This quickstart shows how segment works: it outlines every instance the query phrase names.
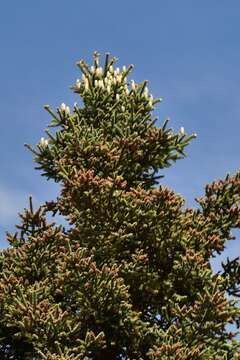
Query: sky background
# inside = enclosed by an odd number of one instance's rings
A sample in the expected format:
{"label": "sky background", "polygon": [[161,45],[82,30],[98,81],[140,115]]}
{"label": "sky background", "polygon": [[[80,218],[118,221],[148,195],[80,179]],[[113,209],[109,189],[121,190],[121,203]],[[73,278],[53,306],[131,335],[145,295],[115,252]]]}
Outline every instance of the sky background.
{"label": "sky background", "polygon": [[[18,222],[17,215],[28,203],[28,195],[32,194],[35,204],[39,205],[46,200],[54,199],[58,192],[58,187],[41,176],[34,168],[32,154],[23,147],[24,143],[36,144],[43,135],[50,118],[43,108],[43,104],[50,104],[54,109],[63,102],[72,106],[76,99],[69,89],[79,75],[76,63],[81,57],[90,62],[93,51],[97,50],[103,54],[108,51],[119,58],[119,65],[136,64],[132,77],[138,82],[148,78],[150,92],[156,97],[161,97],[165,100],[157,108],[156,113],[159,118],[159,126],[167,116],[171,119],[170,126],[177,131],[183,126],[188,134],[195,132],[199,135],[187,149],[189,156],[165,171],[165,178],[163,182],[185,197],[187,206],[196,206],[194,198],[203,194],[204,188],[207,183],[224,177],[229,171],[232,175],[240,168],[239,147],[240,117],[240,47],[239,43],[240,27],[240,2],[232,0],[227,2],[218,0],[186,1],[164,1],[160,0],[150,1],[133,0],[111,1],[50,0],[32,1],[28,0],[18,1],[1,1],[0,22],[0,82],[0,102],[1,106],[0,135],[0,247],[7,247],[5,231],[14,229],[14,225]],[[238,239],[228,243],[224,256],[238,256],[240,247]],[[217,270],[220,262],[216,259],[214,265]]]}

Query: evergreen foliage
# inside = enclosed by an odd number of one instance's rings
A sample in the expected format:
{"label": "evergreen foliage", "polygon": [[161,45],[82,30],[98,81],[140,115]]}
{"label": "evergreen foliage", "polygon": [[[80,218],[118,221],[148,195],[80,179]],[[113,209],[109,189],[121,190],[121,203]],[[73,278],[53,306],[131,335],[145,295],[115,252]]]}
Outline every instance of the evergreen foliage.
{"label": "evergreen foliage", "polygon": [[[43,175],[61,185],[61,192],[56,200],[47,202],[34,211],[31,198],[29,207],[20,215],[21,221],[16,234],[8,234],[9,247],[1,252],[0,261],[0,358],[6,360],[36,359],[41,360],[106,360],[111,359],[212,360],[239,359],[240,344],[226,326],[230,324],[240,325],[240,310],[232,296],[240,298],[240,258],[226,261],[221,272],[215,274],[210,265],[211,258],[224,250],[226,241],[232,239],[231,229],[240,227],[240,173],[206,186],[205,195],[198,200],[198,209],[186,208],[182,197],[166,187],[158,184],[159,172],[185,156],[185,148],[196,135],[187,136],[182,128],[176,134],[168,126],[168,120],[159,128],[153,116],[154,105],[160,101],[149,94],[146,80],[140,84],[126,80],[133,67],[115,68],[115,59],[106,55],[105,63],[101,68],[98,53],[94,53],[94,61],[91,67],[81,60],[78,64],[83,76],[73,87],[73,91],[81,96],[81,102],[71,110],[63,103],[56,112],[45,106],[53,119],[47,131],[47,139],[42,138],[35,148],[27,144],[35,156],[35,160]],[[65,217],[69,224],[69,228],[50,223],[45,217],[58,213]],[[56,132],[50,132],[50,127],[56,127]]]}

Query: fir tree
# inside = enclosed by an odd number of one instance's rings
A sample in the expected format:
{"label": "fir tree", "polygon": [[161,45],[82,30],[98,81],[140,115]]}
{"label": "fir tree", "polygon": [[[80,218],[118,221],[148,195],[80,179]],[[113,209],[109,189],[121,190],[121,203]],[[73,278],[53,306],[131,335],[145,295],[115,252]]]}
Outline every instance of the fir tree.
{"label": "fir tree", "polygon": [[[226,326],[230,323],[239,327],[240,311],[232,296],[240,297],[240,267],[239,258],[228,260],[220,273],[214,273],[210,263],[212,257],[222,252],[227,241],[233,238],[231,229],[240,227],[240,173],[206,186],[204,197],[197,199],[198,207],[193,209],[184,207],[183,197],[159,183],[160,171],[185,156],[185,148],[196,135],[187,136],[183,128],[175,134],[166,121],[158,128],[152,112],[158,101],[149,94],[146,81],[139,84],[126,79],[133,67],[116,68],[114,64],[117,60],[106,55],[105,63],[101,68],[98,53],[94,53],[94,61],[91,67],[81,60],[78,64],[83,76],[73,87],[74,92],[80,95],[82,101],[74,106],[73,111],[63,103],[55,112],[46,106],[52,120],[47,131],[47,139],[42,138],[35,148],[29,145],[41,174],[61,185],[61,192],[56,200],[47,202],[35,210],[30,197],[30,206],[20,215],[21,221],[16,234],[8,234],[9,247],[1,252],[0,305],[1,309],[0,328],[0,359],[74,360],[83,359],[103,360],[114,359],[210,360],[239,359],[240,344]],[[58,213],[65,217],[69,224],[68,229],[50,222],[45,218]],[[50,131],[50,127],[57,127],[54,133]]]}

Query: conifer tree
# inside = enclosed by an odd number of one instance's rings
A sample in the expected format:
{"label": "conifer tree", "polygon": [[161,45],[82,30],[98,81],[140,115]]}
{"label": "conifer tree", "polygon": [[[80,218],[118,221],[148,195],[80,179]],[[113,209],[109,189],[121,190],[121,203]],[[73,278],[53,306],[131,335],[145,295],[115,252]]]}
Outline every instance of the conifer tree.
{"label": "conifer tree", "polygon": [[[1,252],[0,261],[0,358],[6,360],[80,360],[155,359],[168,360],[239,360],[240,343],[226,325],[234,324],[239,328],[240,311],[235,298],[240,297],[240,258],[226,260],[220,273],[214,273],[210,263],[212,257],[221,254],[227,241],[233,238],[230,230],[240,227],[240,173],[207,185],[203,197],[198,199],[196,208],[185,208],[183,197],[161,184],[162,170],[185,156],[185,148],[195,136],[186,134],[183,128],[177,133],[168,127],[168,120],[158,128],[153,114],[154,106],[160,101],[149,94],[146,80],[139,84],[127,79],[133,66],[119,68],[115,66],[116,59],[106,55],[105,62],[101,67],[99,53],[94,53],[93,65],[89,66],[82,59],[78,64],[83,77],[72,87],[82,100],[71,109],[63,103],[55,112],[48,106],[44,106],[51,116],[51,122],[46,134],[35,147],[27,145],[34,154],[37,167],[43,175],[59,184],[61,189],[57,199],[48,201],[35,210],[30,197],[29,207],[20,214],[21,221],[15,234],[8,234],[9,247]],[[56,224],[48,218],[60,213],[69,223],[68,228]]]}

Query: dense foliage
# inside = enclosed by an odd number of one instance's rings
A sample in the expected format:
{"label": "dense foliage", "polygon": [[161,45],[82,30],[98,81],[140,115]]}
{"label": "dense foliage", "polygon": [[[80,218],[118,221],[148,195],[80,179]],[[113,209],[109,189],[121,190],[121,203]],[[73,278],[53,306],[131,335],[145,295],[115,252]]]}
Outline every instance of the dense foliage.
{"label": "dense foliage", "polygon": [[[149,94],[146,80],[140,84],[126,79],[133,67],[116,68],[113,63],[117,60],[106,55],[105,63],[101,68],[98,54],[94,52],[94,64],[90,67],[82,60],[78,64],[83,76],[73,87],[74,92],[80,95],[81,100],[72,110],[63,103],[56,112],[45,106],[53,119],[47,131],[47,139],[42,138],[35,148],[28,146],[35,155],[35,160],[43,175],[60,184],[61,192],[56,200],[47,202],[35,211],[30,197],[30,207],[21,214],[21,221],[16,234],[8,234],[9,247],[1,252],[0,265],[0,359],[74,360],[81,359],[117,359],[208,360],[239,359],[240,344],[226,325],[230,323],[239,327],[240,311],[232,296],[240,297],[240,267],[239,258],[226,261],[221,272],[215,274],[210,265],[211,258],[224,250],[226,241],[232,239],[231,229],[240,227],[240,173],[206,186],[205,195],[198,200],[198,206],[194,209],[186,208],[182,197],[159,183],[159,172],[185,156],[185,148],[196,135],[187,136],[182,128],[175,134],[168,126],[168,120],[159,128],[153,116],[154,105],[160,101]],[[49,215],[61,214],[70,223],[67,228],[48,221]],[[56,127],[55,133],[50,132],[50,127]]]}

